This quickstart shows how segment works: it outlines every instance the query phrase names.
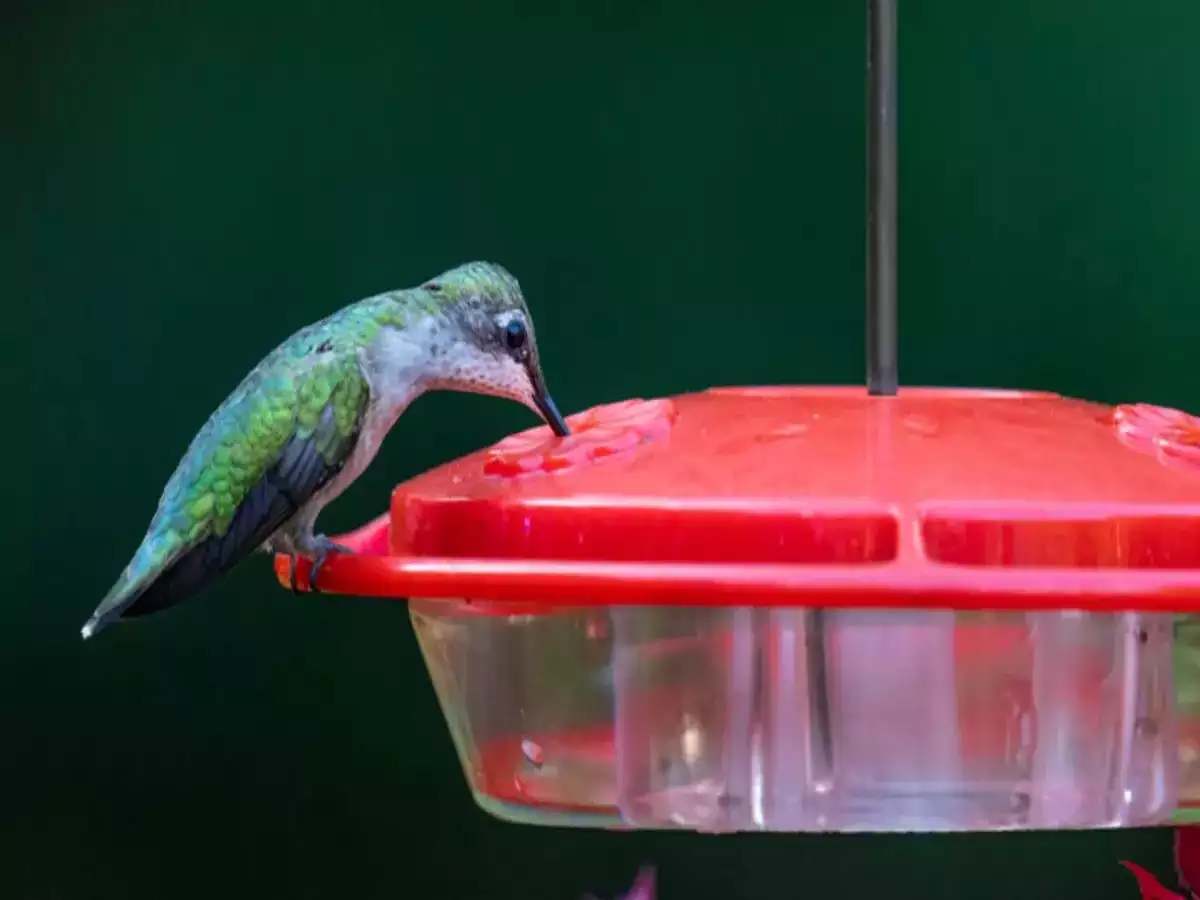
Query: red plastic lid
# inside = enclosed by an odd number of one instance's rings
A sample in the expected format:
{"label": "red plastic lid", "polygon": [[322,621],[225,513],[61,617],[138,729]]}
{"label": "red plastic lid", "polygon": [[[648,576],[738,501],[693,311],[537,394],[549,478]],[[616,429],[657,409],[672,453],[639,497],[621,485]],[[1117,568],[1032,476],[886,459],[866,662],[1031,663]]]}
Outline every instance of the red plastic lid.
{"label": "red plastic lid", "polygon": [[[460,598],[532,605],[631,604],[731,604],[1200,610],[1200,420],[1176,411],[1142,405],[1109,407],[1043,393],[909,388],[892,398],[871,398],[860,388],[765,387],[716,389],[669,399],[634,400],[597,407],[568,418],[573,435],[561,440],[540,426],[414,478],[395,489],[390,514],[339,540],[358,552],[329,558],[321,574],[322,591],[380,596]],[[276,565],[286,584],[286,559]]]}

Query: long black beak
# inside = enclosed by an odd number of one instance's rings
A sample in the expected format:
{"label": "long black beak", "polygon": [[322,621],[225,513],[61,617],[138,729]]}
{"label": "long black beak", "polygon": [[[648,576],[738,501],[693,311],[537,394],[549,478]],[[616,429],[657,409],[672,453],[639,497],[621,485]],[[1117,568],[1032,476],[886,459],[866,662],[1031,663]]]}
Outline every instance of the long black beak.
{"label": "long black beak", "polygon": [[535,367],[530,373],[534,391],[534,402],[539,412],[556,435],[560,437],[567,437],[570,433],[566,422],[557,409],[546,387],[544,377]]}

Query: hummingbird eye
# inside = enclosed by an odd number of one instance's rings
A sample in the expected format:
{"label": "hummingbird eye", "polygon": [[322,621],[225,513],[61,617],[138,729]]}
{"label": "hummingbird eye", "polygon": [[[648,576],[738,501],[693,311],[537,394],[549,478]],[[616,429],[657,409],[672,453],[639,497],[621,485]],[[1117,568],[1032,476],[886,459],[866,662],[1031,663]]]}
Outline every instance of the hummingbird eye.
{"label": "hummingbird eye", "polygon": [[506,346],[513,351],[521,350],[526,344],[528,337],[528,333],[525,324],[516,318],[508,322],[503,330],[503,335]]}

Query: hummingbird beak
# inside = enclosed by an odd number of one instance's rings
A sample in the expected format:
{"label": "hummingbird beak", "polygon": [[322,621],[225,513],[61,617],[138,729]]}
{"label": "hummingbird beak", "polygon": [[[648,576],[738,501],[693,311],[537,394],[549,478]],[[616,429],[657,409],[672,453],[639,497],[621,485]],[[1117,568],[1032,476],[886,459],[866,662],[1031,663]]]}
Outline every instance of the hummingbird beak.
{"label": "hummingbird beak", "polygon": [[535,402],[539,410],[554,433],[560,437],[569,436],[570,431],[565,421],[557,409],[549,394],[543,393],[535,397]]}
{"label": "hummingbird beak", "polygon": [[543,376],[536,364],[530,367],[530,379],[533,389],[533,401],[538,411],[557,437],[565,437],[569,435],[570,431],[564,419],[557,409],[547,389]]}

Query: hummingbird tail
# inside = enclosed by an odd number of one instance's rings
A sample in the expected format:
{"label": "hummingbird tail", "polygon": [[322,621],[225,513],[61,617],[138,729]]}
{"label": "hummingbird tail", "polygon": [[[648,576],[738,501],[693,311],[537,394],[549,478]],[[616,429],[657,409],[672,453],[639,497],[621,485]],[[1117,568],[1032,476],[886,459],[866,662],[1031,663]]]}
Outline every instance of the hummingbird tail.
{"label": "hummingbird tail", "polygon": [[175,535],[157,535],[148,537],[135,555],[133,560],[96,609],[81,631],[83,638],[88,639],[117,620],[150,615],[181,603],[213,584],[265,541],[292,509],[267,503],[275,497],[260,491],[257,496],[263,501],[244,503],[230,528],[221,535],[213,534],[197,542],[189,543]]}
{"label": "hummingbird tail", "polygon": [[146,539],[120,577],[105,596],[81,630],[82,639],[89,639],[119,619],[147,614],[172,605],[184,599],[201,586],[196,577],[181,579],[180,574],[195,574],[181,570],[197,568],[180,565],[189,561],[187,549],[173,541]]}
{"label": "hummingbird tail", "polygon": [[124,609],[134,602],[140,592],[126,575],[122,576],[103,599],[81,630],[82,639],[87,640],[105,628],[120,616]]}

